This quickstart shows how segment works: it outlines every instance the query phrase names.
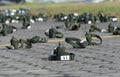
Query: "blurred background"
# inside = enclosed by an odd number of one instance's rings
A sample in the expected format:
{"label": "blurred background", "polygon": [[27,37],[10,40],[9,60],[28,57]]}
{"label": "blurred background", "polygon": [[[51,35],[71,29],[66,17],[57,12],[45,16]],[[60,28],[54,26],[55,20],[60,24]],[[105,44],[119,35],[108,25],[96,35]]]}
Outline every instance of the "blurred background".
{"label": "blurred background", "polygon": [[[118,17],[119,19],[120,17],[120,0],[0,0],[0,10],[10,9],[14,9],[25,8],[29,9],[30,14],[39,14],[40,12],[45,12],[43,13],[52,15],[56,14],[61,13],[67,14],[72,13],[84,14],[82,13],[89,12],[95,14],[96,14],[100,11],[102,11],[107,15],[113,15]],[[41,10],[42,8],[42,11]],[[44,11],[43,10],[44,8]]]}
{"label": "blurred background", "polygon": [[68,2],[87,2],[96,3],[108,1],[120,1],[120,0],[0,0],[1,4],[3,3],[4,4],[17,3],[35,3],[39,2],[44,3],[49,3],[47,2],[55,3]]}

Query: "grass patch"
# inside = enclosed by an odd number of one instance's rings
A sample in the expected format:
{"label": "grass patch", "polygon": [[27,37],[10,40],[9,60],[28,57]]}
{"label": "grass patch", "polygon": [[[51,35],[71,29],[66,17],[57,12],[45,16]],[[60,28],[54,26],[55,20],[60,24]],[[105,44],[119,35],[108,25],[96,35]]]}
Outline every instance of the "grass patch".
{"label": "grass patch", "polygon": [[102,3],[28,3],[21,5],[16,5],[18,4],[12,5],[1,6],[0,9],[15,8],[13,9],[26,8],[31,8],[31,13],[34,14],[38,14],[40,11],[39,12],[40,8],[44,8],[45,9],[45,13],[47,14],[51,14],[64,13],[66,14],[75,12],[81,14],[85,12],[90,12],[94,14],[96,14],[100,11],[102,10],[105,14],[111,15],[115,15],[119,17],[120,19],[120,6],[119,2],[106,2]]}

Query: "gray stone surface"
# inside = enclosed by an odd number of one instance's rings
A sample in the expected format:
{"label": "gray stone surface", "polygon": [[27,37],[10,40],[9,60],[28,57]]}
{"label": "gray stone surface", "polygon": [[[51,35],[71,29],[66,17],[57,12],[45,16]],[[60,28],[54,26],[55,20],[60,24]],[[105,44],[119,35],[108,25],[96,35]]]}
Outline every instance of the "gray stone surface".
{"label": "gray stone surface", "polygon": [[[42,44],[43,43],[38,43],[33,45],[33,48],[29,49],[28,49],[9,50],[3,46],[9,44],[10,39],[13,35],[17,38],[24,38],[22,39],[30,38],[36,35],[43,37],[47,37],[44,34],[45,30],[51,28],[51,27],[55,27],[61,25],[61,26],[65,24],[62,22],[55,22],[52,20],[50,20],[46,22],[38,22],[34,24],[30,24],[32,25],[32,29],[26,30],[20,28],[22,27],[21,23],[19,24],[12,24],[17,27],[18,27],[19,30],[16,32],[7,36],[3,37],[0,38],[1,41],[0,46],[0,77],[120,77],[120,38],[118,35],[117,37],[115,36],[109,38],[107,37],[103,37],[103,44],[98,46],[89,46],[84,49],[76,49],[72,48],[72,46],[68,44],[63,41],[65,37],[69,37],[71,36],[80,38],[84,38],[84,35],[86,31],[88,31],[90,25],[82,24],[82,26],[79,31],[69,31],[63,28],[57,30],[59,31],[63,33],[64,33],[64,38],[62,38],[62,42],[61,42],[66,48],[66,52],[71,52],[75,54],[75,60],[71,61],[49,61],[47,60],[48,56],[52,54],[54,48],[55,48],[59,41],[55,42],[50,42]],[[110,23],[100,23],[96,25],[100,28],[106,28],[107,30],[107,25]],[[110,33],[106,33],[92,32],[98,34],[101,36],[112,36],[112,34]],[[119,23],[115,23],[118,27],[119,25]],[[59,40],[57,39],[49,39],[52,40]]]}

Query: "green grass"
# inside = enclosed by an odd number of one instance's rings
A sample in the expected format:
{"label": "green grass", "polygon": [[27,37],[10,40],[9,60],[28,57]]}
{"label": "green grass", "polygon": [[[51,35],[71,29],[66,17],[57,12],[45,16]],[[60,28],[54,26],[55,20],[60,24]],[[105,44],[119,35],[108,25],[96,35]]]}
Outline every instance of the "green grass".
{"label": "green grass", "polygon": [[92,3],[61,3],[55,4],[57,3],[29,3],[21,5],[16,5],[18,4],[12,5],[1,6],[0,9],[13,8],[17,9],[20,8],[31,8],[31,13],[33,14],[37,14],[39,13],[39,9],[42,8],[46,9],[45,10],[45,13],[50,14],[64,13],[66,14],[75,12],[81,14],[85,12],[90,12],[94,14],[96,14],[100,11],[103,11],[105,14],[110,15],[115,15],[119,17],[120,19],[120,2],[106,2],[102,3],[96,3],[98,4]]}

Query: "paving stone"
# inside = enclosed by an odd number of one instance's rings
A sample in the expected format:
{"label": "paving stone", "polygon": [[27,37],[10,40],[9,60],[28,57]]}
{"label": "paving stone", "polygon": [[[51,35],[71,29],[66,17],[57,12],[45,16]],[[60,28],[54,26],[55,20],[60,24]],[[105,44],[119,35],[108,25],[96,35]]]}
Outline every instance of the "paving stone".
{"label": "paving stone", "polygon": [[[12,24],[17,26],[19,29],[18,31],[5,37],[1,37],[1,41],[2,39],[0,46],[0,77],[68,77],[66,76],[71,77],[119,77],[120,75],[120,60],[119,62],[120,56],[120,40],[119,42],[120,37],[107,38],[103,38],[103,43],[102,45],[94,46],[89,46],[84,49],[76,49],[72,48],[72,46],[68,44],[63,41],[62,44],[65,45],[66,49],[67,52],[74,53],[75,55],[75,60],[71,61],[48,61],[48,56],[51,55],[58,42],[52,42],[41,44],[42,43],[33,44],[33,47],[30,49],[26,49],[10,50],[6,49],[3,45],[2,47],[1,45],[8,43],[10,39],[13,35],[19,39],[20,38],[27,39],[25,38],[30,38],[36,35],[38,35],[42,37],[46,37],[44,34],[45,30],[58,25],[64,25],[64,23],[62,22],[55,22],[48,20],[50,21],[44,22],[37,22],[34,24],[30,24],[32,25],[32,29],[28,30],[25,30],[21,29],[21,23],[17,24]],[[65,37],[69,37],[71,36],[73,37],[84,38],[84,35],[90,25],[84,24],[82,24],[82,26],[80,30],[78,31],[68,31],[64,29],[57,29],[60,31],[64,33],[64,37],[62,39],[64,40]],[[107,28],[107,25],[110,23],[101,23],[96,25],[99,27],[102,28]],[[101,36],[110,36],[113,34],[109,33],[108,33],[92,32],[98,34]],[[116,22],[120,27],[120,23]],[[56,39],[50,39],[53,40],[58,40]]]}

